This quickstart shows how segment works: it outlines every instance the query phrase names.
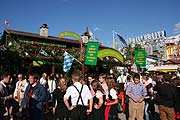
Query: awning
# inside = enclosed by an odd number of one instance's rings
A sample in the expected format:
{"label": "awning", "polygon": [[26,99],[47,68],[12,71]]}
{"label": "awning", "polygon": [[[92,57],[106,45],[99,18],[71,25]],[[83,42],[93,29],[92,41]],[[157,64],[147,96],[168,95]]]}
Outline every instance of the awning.
{"label": "awning", "polygon": [[180,67],[177,65],[163,65],[161,66],[157,66],[148,68],[148,71],[153,71],[166,72],[173,72],[177,71]]}

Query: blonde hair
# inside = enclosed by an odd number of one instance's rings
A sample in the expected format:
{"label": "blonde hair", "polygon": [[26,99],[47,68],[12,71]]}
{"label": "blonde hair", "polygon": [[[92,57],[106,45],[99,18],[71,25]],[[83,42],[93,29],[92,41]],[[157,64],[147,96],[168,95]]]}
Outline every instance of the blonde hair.
{"label": "blonde hair", "polygon": [[46,79],[47,75],[46,73],[43,73],[42,76],[43,79]]}
{"label": "blonde hair", "polygon": [[109,90],[113,88],[115,88],[116,84],[114,79],[112,78],[107,78],[107,85]]}

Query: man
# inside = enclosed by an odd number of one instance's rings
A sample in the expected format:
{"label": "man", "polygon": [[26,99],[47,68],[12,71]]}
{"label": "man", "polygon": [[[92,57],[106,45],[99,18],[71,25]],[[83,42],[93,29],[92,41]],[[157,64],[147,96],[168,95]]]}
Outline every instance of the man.
{"label": "man", "polygon": [[12,95],[9,95],[8,89],[6,85],[8,82],[9,84],[10,76],[10,75],[6,73],[1,76],[0,87],[0,120],[4,120],[4,118],[5,120],[4,115],[8,110],[10,106],[9,103],[9,101],[12,97]]}
{"label": "man", "polygon": [[36,74],[29,74],[29,79],[28,77],[29,83],[29,84],[26,89],[25,92],[24,97],[22,101],[22,103],[20,107],[19,111],[22,112],[22,108],[28,108],[29,114],[30,119],[33,120],[42,120],[43,103],[45,101],[46,97],[46,91],[44,87],[38,82],[38,75]]}
{"label": "man", "polygon": [[[72,79],[73,85],[69,87],[68,88],[65,95],[64,96],[64,102],[66,106],[71,112],[71,120],[87,120],[87,114],[89,114],[92,110],[93,99],[89,89],[87,85],[82,85],[80,82],[80,76],[78,72],[74,72],[72,75]],[[72,104],[71,107],[69,103],[68,100],[71,95],[71,102]],[[89,100],[89,104],[88,106],[88,102]]]}
{"label": "man", "polygon": [[160,117],[163,120],[175,120],[174,111],[174,107],[176,106],[174,106],[177,100],[176,91],[174,87],[172,86],[170,82],[171,78],[169,74],[165,74],[163,75],[163,79],[162,83],[158,83],[154,88],[155,91],[157,91],[157,96],[158,94],[157,101],[159,105],[158,105]]}
{"label": "man", "polygon": [[48,102],[52,102],[53,98],[52,94],[55,89],[56,89],[58,84],[56,78],[55,79],[55,75],[53,72],[48,78],[47,85],[48,83],[48,91],[50,94],[49,99],[50,101]]}
{"label": "man", "polygon": [[26,79],[23,79],[23,75],[21,74],[19,74],[18,77],[18,81],[17,81],[14,93],[14,97],[15,99],[19,104],[20,105],[21,105],[22,99],[23,99],[25,90],[28,85],[28,83]]}
{"label": "man", "polygon": [[126,90],[126,94],[129,98],[129,120],[134,120],[136,118],[138,120],[145,120],[143,119],[144,113],[144,105],[143,101],[146,95],[147,95],[147,91],[145,85],[140,82],[140,76],[137,72],[136,74],[134,74],[133,78],[134,82],[132,82],[128,85]]}

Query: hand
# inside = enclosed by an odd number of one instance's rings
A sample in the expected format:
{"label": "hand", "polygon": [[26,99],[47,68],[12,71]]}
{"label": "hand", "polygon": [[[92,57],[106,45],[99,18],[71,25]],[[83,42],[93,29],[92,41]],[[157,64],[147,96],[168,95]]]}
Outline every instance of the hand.
{"label": "hand", "polygon": [[75,108],[75,106],[71,106],[69,109],[69,111],[70,111]]}
{"label": "hand", "polygon": [[89,109],[88,109],[87,111],[87,115],[88,115],[93,111]]}
{"label": "hand", "polygon": [[139,103],[143,102],[144,98],[140,98],[138,101]]}
{"label": "hand", "polygon": [[31,97],[34,98],[35,98],[35,94],[32,94]]}
{"label": "hand", "polygon": [[12,93],[11,95],[4,97],[5,100],[12,98],[13,98],[13,97]]}
{"label": "hand", "polygon": [[107,105],[107,102],[104,102],[104,105]]}
{"label": "hand", "polygon": [[53,116],[55,113],[55,107],[53,107]]}
{"label": "hand", "polygon": [[99,106],[96,104],[94,104],[94,108],[97,109],[99,109]]}
{"label": "hand", "polygon": [[132,100],[136,103],[139,101],[133,98]]}
{"label": "hand", "polygon": [[21,113],[22,112],[22,108],[19,108],[19,112]]}
{"label": "hand", "polygon": [[12,94],[8,96],[8,99],[13,98],[13,95]]}

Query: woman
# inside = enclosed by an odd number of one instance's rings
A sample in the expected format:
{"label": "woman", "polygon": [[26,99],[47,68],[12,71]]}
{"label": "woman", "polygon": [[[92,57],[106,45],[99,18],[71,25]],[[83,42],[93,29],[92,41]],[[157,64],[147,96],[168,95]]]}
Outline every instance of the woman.
{"label": "woman", "polygon": [[54,90],[53,95],[53,113],[55,120],[69,120],[69,112],[66,106],[65,105],[63,99],[64,101],[63,97],[66,91],[67,87],[67,83],[65,79],[64,78],[60,78],[58,87]]}
{"label": "woman", "polygon": [[117,109],[118,101],[117,91],[115,89],[116,84],[114,80],[115,79],[109,78],[107,78],[107,82],[109,93],[107,101],[105,103],[106,106],[105,111],[105,120],[118,120],[118,113]]}
{"label": "woman", "polygon": [[178,78],[176,78],[175,83],[176,90],[177,98],[175,105],[175,109],[174,107],[175,111],[175,118],[176,120],[180,120],[180,79]]}
{"label": "woman", "polygon": [[41,78],[40,79],[40,84],[42,84],[45,88],[47,84],[47,74],[45,73],[43,73]]}
{"label": "woman", "polygon": [[155,113],[155,107],[153,102],[151,98],[152,98],[153,94],[153,87],[152,83],[149,83],[148,81],[148,77],[147,76],[143,76],[142,79],[143,84],[145,85],[147,90],[147,94],[144,100],[145,102],[144,110],[145,120],[149,120],[153,118],[151,117],[154,117]]}
{"label": "woman", "polygon": [[104,91],[100,83],[98,82],[100,81],[94,80],[91,84],[93,89],[95,93],[95,95],[93,99],[93,104],[94,102],[93,107],[92,116],[92,120],[104,120],[104,109],[103,105],[105,97]]}

